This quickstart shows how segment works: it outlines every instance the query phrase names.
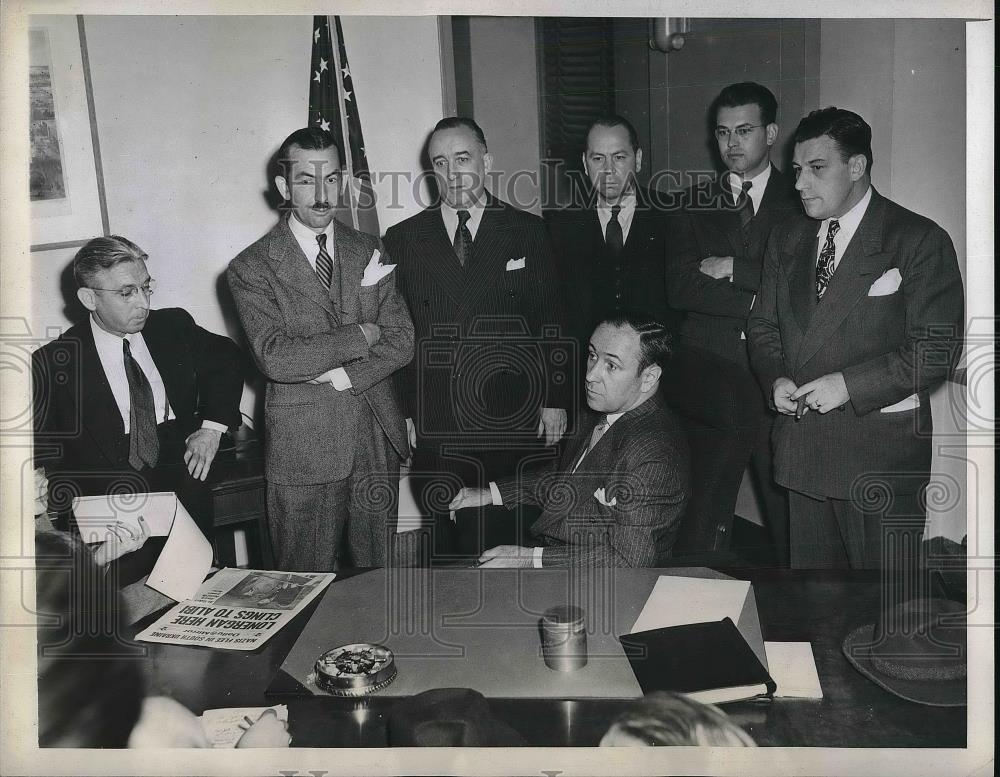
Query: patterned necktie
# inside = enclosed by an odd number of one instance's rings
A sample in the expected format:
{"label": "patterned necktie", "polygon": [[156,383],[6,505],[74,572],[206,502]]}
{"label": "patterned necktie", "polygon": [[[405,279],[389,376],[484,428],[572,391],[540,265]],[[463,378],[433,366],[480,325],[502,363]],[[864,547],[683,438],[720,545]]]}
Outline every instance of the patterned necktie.
{"label": "patterned necktie", "polygon": [[749,191],[752,187],[752,181],[743,181],[740,192],[737,197],[736,206],[740,221],[741,229],[746,229],[754,217],[755,213],[752,199],[749,195]]}
{"label": "patterned necktie", "polygon": [[468,227],[468,222],[471,217],[469,210],[457,210],[458,222],[458,226],[455,233],[453,241],[453,248],[460,263],[463,267],[467,266],[472,257],[473,245],[473,239],[470,231]]}
{"label": "patterned necktie", "polygon": [[619,221],[619,214],[622,206],[616,205],[611,208],[611,217],[606,227],[605,236],[607,246],[613,256],[617,256],[622,251],[624,242],[622,227]]}
{"label": "patterned necktie", "polygon": [[129,388],[130,402],[129,464],[136,470],[141,470],[144,464],[154,468],[158,462],[159,444],[152,388],[145,375],[131,354],[129,341],[126,337],[123,341],[123,360]]}
{"label": "patterned necktie", "polygon": [[834,239],[840,228],[838,220],[834,219],[829,222],[826,240],[819,256],[816,267],[816,287],[817,301],[822,298],[835,271],[834,261],[836,254]]}
{"label": "patterned necktie", "polygon": [[326,247],[327,235],[325,233],[315,236],[319,247],[319,252],[316,258],[316,265],[315,270],[317,275],[327,290],[330,290],[333,274],[333,261]]}

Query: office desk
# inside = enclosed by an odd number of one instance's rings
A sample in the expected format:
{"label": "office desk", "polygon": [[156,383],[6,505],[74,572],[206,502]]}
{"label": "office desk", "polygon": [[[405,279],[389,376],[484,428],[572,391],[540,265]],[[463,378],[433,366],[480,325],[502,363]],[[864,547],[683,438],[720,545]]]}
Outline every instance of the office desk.
{"label": "office desk", "polygon": [[[906,702],[879,688],[854,671],[841,652],[841,640],[854,626],[872,621],[877,605],[879,585],[878,573],[829,571],[739,570],[727,574],[753,582],[764,639],[774,641],[811,641],[824,694],[823,700],[776,699],[769,704],[741,703],[725,705],[724,710],[762,746],[849,747],[964,747],[966,743],[966,708],[934,708]],[[294,747],[383,747],[387,745],[385,722],[393,699],[376,696],[354,701],[326,697],[266,696],[265,691],[315,607],[315,602],[257,652],[240,653],[167,645],[147,645],[151,691],[173,696],[197,713],[212,707],[259,706],[280,702],[287,703]],[[490,699],[490,708],[534,746],[596,746],[610,719],[630,703],[625,699]]]}

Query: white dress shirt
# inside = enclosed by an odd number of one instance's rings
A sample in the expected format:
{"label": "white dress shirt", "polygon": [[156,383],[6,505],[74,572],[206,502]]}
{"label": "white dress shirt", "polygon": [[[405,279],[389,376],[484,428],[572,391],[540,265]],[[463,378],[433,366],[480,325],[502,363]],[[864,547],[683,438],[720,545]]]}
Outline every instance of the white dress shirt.
{"label": "white dress shirt", "polygon": [[[763,171],[753,178],[747,179],[752,184],[748,194],[752,202],[755,214],[759,212],[768,181],[771,175],[771,167],[769,163]],[[737,173],[729,172],[726,177],[731,196],[735,205],[742,189],[743,178]]]}
{"label": "white dress shirt", "polygon": [[[621,209],[618,215],[618,219],[622,232],[622,245],[626,243],[635,211],[637,199],[633,191],[621,198],[618,204]],[[611,219],[613,206],[598,198],[597,212],[601,228],[602,235],[606,236],[607,226]]]}
{"label": "white dress shirt", "polygon": [[[502,496],[494,480],[489,483],[489,488],[492,498],[492,504],[496,506],[503,506]],[[535,568],[542,568],[543,547],[537,545],[533,550],[532,566]],[[621,413],[607,414],[606,418],[607,422],[607,428],[603,433],[602,437],[607,434],[611,427],[624,413],[620,412]],[[571,471],[575,472],[582,462],[591,451],[586,449]]]}
{"label": "white dress shirt", "polygon": [[[835,271],[851,240],[858,228],[871,200],[871,188],[870,185],[861,200],[840,218],[836,219],[839,223],[839,230],[834,237],[835,254],[832,264],[832,270]],[[829,225],[833,218],[829,218],[822,221],[817,233],[818,241],[816,260],[818,265],[819,256],[826,241]]]}
{"label": "white dress shirt", "polygon": [[[302,224],[292,213],[288,218],[288,224],[291,232],[302,250],[314,272],[319,252],[318,234],[323,234],[327,235],[326,250],[330,257],[335,271],[334,224],[332,220],[321,233],[317,233]],[[345,370],[340,366],[319,375],[314,380],[331,383],[337,391],[343,391],[351,388],[352,384]]]}
{"label": "white dress shirt", "polygon": [[[458,211],[442,201],[440,209],[446,233],[450,242],[454,244],[455,235],[459,225]],[[470,218],[466,223],[472,238],[475,240],[482,218],[484,210],[484,202],[479,202],[464,210],[469,210]]]}

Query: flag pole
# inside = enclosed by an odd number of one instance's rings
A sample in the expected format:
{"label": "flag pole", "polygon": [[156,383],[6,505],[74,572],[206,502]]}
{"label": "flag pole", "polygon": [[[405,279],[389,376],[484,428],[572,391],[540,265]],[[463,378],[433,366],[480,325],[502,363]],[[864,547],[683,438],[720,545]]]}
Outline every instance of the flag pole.
{"label": "flag pole", "polygon": [[351,148],[351,141],[347,121],[343,79],[340,56],[340,38],[337,32],[336,16],[328,16],[327,18],[336,74],[336,82],[340,122],[344,148],[341,150],[344,155],[348,179],[349,202],[352,218],[353,227],[358,230],[359,224],[357,205],[354,195],[354,182],[353,159]]}

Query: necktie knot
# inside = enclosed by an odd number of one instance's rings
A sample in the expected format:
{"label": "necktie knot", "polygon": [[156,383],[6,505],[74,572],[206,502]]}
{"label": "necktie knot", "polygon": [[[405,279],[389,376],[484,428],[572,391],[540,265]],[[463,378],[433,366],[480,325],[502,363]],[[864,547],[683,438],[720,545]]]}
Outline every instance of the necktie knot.
{"label": "necktie knot", "polygon": [[621,210],[621,205],[614,205],[611,210],[611,220],[618,221]]}
{"label": "necktie knot", "polygon": [[467,210],[463,209],[457,211],[458,223],[453,240],[453,249],[462,267],[466,266],[472,257],[473,249],[473,239],[468,224],[472,214]]}
{"label": "necktie knot", "polygon": [[316,236],[316,240],[319,248],[315,264],[315,271],[325,289],[330,291],[333,281],[333,261],[327,249],[327,237],[326,233],[321,233]]}
{"label": "necktie knot", "polygon": [[742,181],[742,191],[746,194],[748,194],[753,185],[752,181]]}
{"label": "necktie knot", "polygon": [[828,236],[831,238],[836,236],[840,229],[840,225],[838,219],[833,219],[829,222],[828,229]]}
{"label": "necktie knot", "polygon": [[458,210],[457,212],[459,227],[465,226],[470,219],[471,215],[470,211],[462,209],[464,210]]}
{"label": "necktie knot", "polygon": [[326,249],[327,236],[324,232],[316,236],[316,240],[318,244],[321,249]]}

